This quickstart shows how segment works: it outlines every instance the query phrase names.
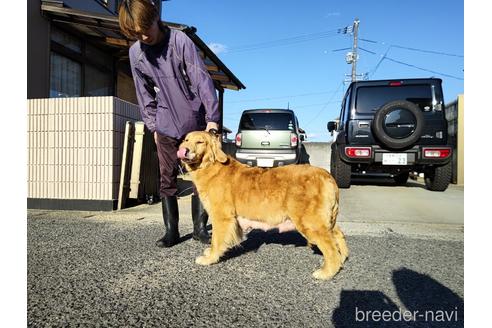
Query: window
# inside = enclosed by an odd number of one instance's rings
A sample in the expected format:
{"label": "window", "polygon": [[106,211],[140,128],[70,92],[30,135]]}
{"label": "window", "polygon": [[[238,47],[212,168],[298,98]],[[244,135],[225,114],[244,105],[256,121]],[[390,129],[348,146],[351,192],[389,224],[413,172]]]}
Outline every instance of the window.
{"label": "window", "polygon": [[265,129],[272,130],[289,130],[294,131],[294,118],[292,114],[288,113],[246,113],[242,115],[239,130],[261,130]]}
{"label": "window", "polygon": [[94,62],[94,64],[98,64],[105,67],[111,67],[112,65],[112,57],[103,51],[90,44],[86,44],[85,51],[85,56]]}
{"label": "window", "polygon": [[50,77],[50,97],[104,96],[108,96],[113,94],[113,57],[109,54],[87,42],[85,42],[75,36],[53,26],[51,34]]}
{"label": "window", "polygon": [[52,28],[51,33],[51,40],[54,41],[63,46],[78,53],[82,53],[82,41],[72,35],[69,34],[61,30],[56,28]]}
{"label": "window", "polygon": [[89,65],[86,65],[85,70],[85,96],[105,96],[110,95],[112,91],[111,82],[111,75],[100,71],[97,69]]}
{"label": "window", "polygon": [[432,108],[432,100],[431,85],[404,85],[394,87],[384,86],[359,87],[357,90],[357,97],[356,104],[357,112],[362,113],[374,113],[385,104],[391,101],[398,100],[405,100],[410,101],[418,105],[423,111],[427,107]]}
{"label": "window", "polygon": [[70,97],[81,96],[82,92],[81,74],[82,68],[81,64],[75,61],[60,55],[52,51],[50,57],[51,62],[50,71],[50,97]]}
{"label": "window", "polygon": [[342,106],[341,115],[340,113],[338,128],[337,130],[341,130],[344,125],[344,123],[347,118],[347,116],[350,116],[350,102],[351,92],[351,88],[349,88],[346,93],[341,106]]}

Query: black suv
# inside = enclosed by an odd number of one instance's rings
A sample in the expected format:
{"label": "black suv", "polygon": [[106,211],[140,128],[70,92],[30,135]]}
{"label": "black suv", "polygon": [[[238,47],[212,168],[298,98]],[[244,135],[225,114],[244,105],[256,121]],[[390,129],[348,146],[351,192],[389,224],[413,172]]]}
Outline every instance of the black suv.
{"label": "black suv", "polygon": [[410,172],[424,173],[426,186],[429,190],[442,191],[446,190],[451,180],[452,173],[451,160],[452,148],[448,141],[441,79],[431,78],[425,79],[384,80],[351,82],[344,97],[339,120],[328,122],[328,131],[335,131],[336,138],[332,144],[331,161],[331,172],[340,188],[350,188],[352,174],[389,174],[399,184],[406,184]]}

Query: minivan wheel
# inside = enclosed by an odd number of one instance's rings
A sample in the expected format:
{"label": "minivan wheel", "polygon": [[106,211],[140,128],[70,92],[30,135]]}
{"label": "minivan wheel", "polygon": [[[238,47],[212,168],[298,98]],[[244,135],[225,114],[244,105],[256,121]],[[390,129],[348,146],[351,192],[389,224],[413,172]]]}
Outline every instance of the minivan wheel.
{"label": "minivan wheel", "polygon": [[427,188],[432,191],[445,191],[451,181],[452,175],[452,169],[451,162],[442,166],[438,166],[429,168],[425,171],[425,183]]}
{"label": "minivan wheel", "polygon": [[407,183],[409,176],[409,172],[404,172],[406,173],[401,173],[397,175],[394,176],[394,180],[397,185],[405,185]]}
{"label": "minivan wheel", "polygon": [[398,100],[389,102],[380,108],[375,114],[372,124],[372,128],[375,135],[382,144],[393,149],[401,149],[411,145],[418,141],[422,133],[424,126],[424,117],[422,112],[418,106],[410,101],[402,100]]}
{"label": "minivan wheel", "polygon": [[334,178],[339,188],[349,188],[351,184],[351,165],[344,162],[340,157],[336,149],[332,149],[331,156],[331,161],[330,166],[331,174]]}

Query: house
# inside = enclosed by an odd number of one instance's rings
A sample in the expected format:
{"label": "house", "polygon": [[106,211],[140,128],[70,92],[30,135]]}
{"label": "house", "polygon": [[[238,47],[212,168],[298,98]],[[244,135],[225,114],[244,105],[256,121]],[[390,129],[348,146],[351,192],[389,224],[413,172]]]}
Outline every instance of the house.
{"label": "house", "polygon": [[[27,78],[28,122],[28,208],[107,210],[113,210],[117,201],[125,122],[140,120],[128,56],[128,49],[132,43],[119,30],[117,11],[121,1],[111,0],[29,0],[28,5],[28,74]],[[195,44],[213,80],[219,99],[219,109],[222,114],[224,90],[238,90],[246,88],[200,38],[196,33],[196,28],[176,23],[164,22],[167,26],[185,32]],[[162,1],[155,3],[161,13]]]}

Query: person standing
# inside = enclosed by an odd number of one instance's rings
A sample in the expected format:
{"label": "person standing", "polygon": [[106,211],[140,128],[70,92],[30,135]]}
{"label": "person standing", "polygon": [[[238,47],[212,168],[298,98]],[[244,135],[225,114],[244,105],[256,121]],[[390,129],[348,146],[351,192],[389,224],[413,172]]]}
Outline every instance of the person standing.
{"label": "person standing", "polygon": [[[137,98],[142,118],[146,126],[154,136],[158,154],[160,173],[160,194],[162,202],[162,210],[165,232],[163,237],[155,243],[160,247],[171,247],[179,242],[179,213],[177,199],[177,186],[178,164],[177,151],[180,143],[187,133],[195,130],[217,131],[220,118],[217,96],[213,82],[193,42],[184,32],[166,27],[160,19],[158,10],[151,0],[124,0],[119,7],[119,22],[121,31],[129,38],[138,40],[130,47],[129,54],[130,64],[135,85]],[[208,216],[201,203],[195,189],[192,201],[193,239],[210,244],[210,237],[206,228]]]}

